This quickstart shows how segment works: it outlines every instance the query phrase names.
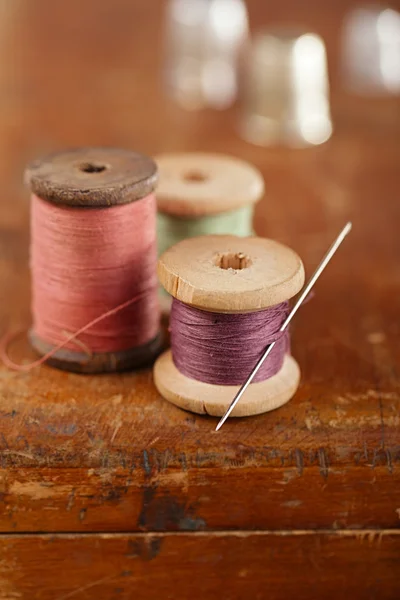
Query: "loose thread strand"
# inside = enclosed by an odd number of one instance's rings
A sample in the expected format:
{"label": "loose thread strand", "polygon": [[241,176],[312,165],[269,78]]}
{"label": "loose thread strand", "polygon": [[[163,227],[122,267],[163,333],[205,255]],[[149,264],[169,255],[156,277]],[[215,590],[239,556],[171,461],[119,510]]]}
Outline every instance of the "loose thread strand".
{"label": "loose thread strand", "polygon": [[[133,298],[97,317],[77,331],[67,337],[64,341],[60,343],[40,358],[27,365],[21,365],[11,360],[8,355],[8,346],[20,335],[26,331],[24,330],[20,330],[5,334],[0,343],[0,356],[4,364],[9,368],[16,371],[24,372],[28,372],[36,367],[41,365],[56,354],[60,350],[64,348],[70,343],[78,338],[83,333],[101,321],[112,315],[117,313],[129,306],[138,300],[137,298]],[[78,346],[82,349],[83,344],[79,342]],[[89,350],[89,357],[93,354],[89,349],[85,351]]]}

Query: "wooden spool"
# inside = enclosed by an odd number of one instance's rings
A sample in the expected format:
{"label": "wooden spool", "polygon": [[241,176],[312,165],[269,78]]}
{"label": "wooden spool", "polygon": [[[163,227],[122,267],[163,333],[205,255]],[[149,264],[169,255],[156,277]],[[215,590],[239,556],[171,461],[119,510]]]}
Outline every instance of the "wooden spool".
{"label": "wooden spool", "polygon": [[221,154],[191,152],[193,153],[171,153],[159,155],[155,158],[159,171],[159,182],[157,190],[157,205],[160,212],[182,217],[190,218],[216,214],[230,211],[258,202],[264,193],[264,181],[260,172],[250,164],[242,160]]}
{"label": "wooden spool", "polygon": [[[126,150],[107,148],[82,148],[53,154],[28,166],[25,173],[25,180],[34,194],[42,199],[59,205],[86,208],[100,208],[129,203],[144,198],[154,190],[157,180],[157,168],[153,160],[138,153]],[[93,353],[90,358],[86,354],[64,349],[59,350],[46,362],[55,367],[69,371],[83,373],[94,373],[115,372],[143,366],[152,362],[162,347],[161,335],[141,346],[119,352],[101,353]],[[38,337],[32,328],[29,333],[32,347],[42,356],[53,349],[52,345]]]}
{"label": "wooden spool", "polygon": [[[255,237],[241,238],[234,236],[203,236],[180,242],[162,255],[158,264],[158,272],[161,283],[170,294],[185,304],[210,312],[238,313],[251,312],[268,308],[287,300],[299,292],[304,282],[304,271],[302,261],[294,251],[275,241]],[[155,385],[163,397],[180,407],[196,413],[222,417],[240,386],[213,385],[192,379],[179,372],[173,361],[172,352],[168,350],[159,357],[154,368]],[[272,410],[286,403],[294,395],[300,380],[299,366],[292,356],[286,355],[282,368],[276,375],[262,382],[251,384],[231,415],[238,417],[254,415]]]}
{"label": "wooden spool", "polygon": [[[155,160],[159,170],[159,180],[157,188],[157,204],[159,213],[182,219],[199,219],[230,212],[255,205],[264,195],[264,180],[262,175],[254,166],[240,159],[223,154],[190,152],[191,153],[167,153],[156,156]],[[164,294],[160,294],[160,303],[163,313],[168,314],[171,306],[171,298]],[[226,225],[218,231],[211,232],[201,231],[198,235],[206,233],[233,233],[231,224],[228,220]],[[243,234],[251,235],[251,228]]]}

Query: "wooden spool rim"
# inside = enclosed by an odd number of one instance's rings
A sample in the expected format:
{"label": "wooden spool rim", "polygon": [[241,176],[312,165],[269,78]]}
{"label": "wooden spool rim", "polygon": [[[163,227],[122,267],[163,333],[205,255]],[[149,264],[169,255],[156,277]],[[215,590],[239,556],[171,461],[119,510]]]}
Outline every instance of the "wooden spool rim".
{"label": "wooden spool rim", "polygon": [[147,197],[155,188],[157,181],[157,167],[153,160],[141,154],[129,150],[110,148],[93,148],[89,147],[69,150],[52,154],[30,164],[25,171],[25,180],[34,194],[45,200],[61,205],[86,208],[105,207],[127,203]]}
{"label": "wooden spool rim", "polygon": [[[158,274],[161,283],[169,294],[188,305],[215,312],[239,313],[264,309],[289,299],[299,292],[304,283],[304,269],[301,259],[293,250],[275,241],[257,237],[242,238],[228,235],[211,235],[184,240],[176,244],[161,256],[158,263]],[[221,264],[227,266],[233,264],[235,268],[221,268]]]}
{"label": "wooden spool rim", "polygon": [[[167,350],[157,360],[153,370],[155,384],[159,392],[165,399],[179,407],[198,414],[206,414],[221,417],[225,412],[235,395],[239,391],[240,386],[213,385],[188,378],[179,371],[173,362],[171,350]],[[300,370],[298,364],[292,356],[286,354],[281,370],[275,375],[265,381],[251,384],[243,397],[232,412],[233,417],[242,417],[256,415],[276,409],[289,401],[295,393],[298,387],[300,379]]]}
{"label": "wooden spool rim", "polygon": [[[46,364],[62,370],[78,373],[87,374],[109,373],[118,372],[144,367],[150,365],[160,353],[165,346],[163,333],[159,333],[157,336],[145,344],[126,350],[116,352],[102,353],[93,353],[89,358],[84,352],[74,352],[68,349],[59,349],[51,358],[46,361]],[[29,333],[29,337],[32,347],[42,356],[46,354],[55,347],[41,340],[32,329]]]}
{"label": "wooden spool rim", "polygon": [[230,211],[258,202],[264,193],[264,181],[262,175],[254,166],[240,159],[222,154],[189,152],[162,154],[154,157],[159,169],[159,183],[157,191],[157,202],[159,211],[169,214],[188,218],[199,216],[205,216]]}

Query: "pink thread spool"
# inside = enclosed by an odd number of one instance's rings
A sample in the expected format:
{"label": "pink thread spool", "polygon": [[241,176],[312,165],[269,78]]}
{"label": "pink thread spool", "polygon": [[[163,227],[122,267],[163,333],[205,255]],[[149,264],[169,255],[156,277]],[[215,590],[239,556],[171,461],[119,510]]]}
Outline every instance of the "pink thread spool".
{"label": "pink thread spool", "polygon": [[142,366],[152,361],[161,349],[156,269],[156,206],[153,192],[157,179],[157,168],[152,160],[140,154],[125,150],[100,148],[83,148],[58,153],[31,164],[26,171],[26,179],[32,191],[31,230],[31,254],[33,326],[30,331],[30,340],[33,347],[41,356],[48,356],[46,362],[61,369],[83,373],[114,372]]}
{"label": "pink thread spool", "polygon": [[[171,315],[171,348],[160,356],[154,366],[155,385],[163,397],[180,407],[196,413],[222,416],[268,344],[276,339],[285,342],[278,330],[287,310],[287,301],[299,292],[304,282],[304,271],[301,259],[293,250],[275,241],[256,237],[243,238],[226,235],[212,235],[183,240],[168,250],[159,258],[158,273],[161,284],[175,298]],[[297,362],[289,353],[287,343],[276,343],[283,355],[274,357],[275,366],[267,363],[258,380],[250,385],[243,398],[233,411],[232,416],[249,416],[272,410],[284,404],[294,395],[300,381],[300,372]],[[253,331],[248,334],[245,327],[252,327]]]}

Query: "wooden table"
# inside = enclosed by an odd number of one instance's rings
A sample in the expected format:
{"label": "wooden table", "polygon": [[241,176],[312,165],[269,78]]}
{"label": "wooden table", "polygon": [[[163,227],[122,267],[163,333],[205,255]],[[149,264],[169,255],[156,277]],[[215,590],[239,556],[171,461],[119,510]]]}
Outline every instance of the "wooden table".
{"label": "wooden table", "polygon": [[[400,597],[399,297],[400,283],[400,101],[354,99],[341,89],[338,58],[340,24],[350,1],[284,0],[272,4],[253,0],[247,2],[254,27],[290,19],[320,33],[326,40],[331,71],[335,135],[326,145],[302,151],[257,148],[238,139],[236,111],[185,113],[165,98],[160,80],[162,60],[162,0],[68,0],[4,0],[0,10],[0,135],[2,198],[0,205],[0,285],[2,329],[29,326],[28,195],[21,182],[24,163],[50,150],[80,145],[118,145],[150,153],[180,150],[222,151],[250,160],[264,172],[267,195],[256,211],[256,231],[289,244],[303,257],[309,275],[344,222],[353,219],[354,231],[318,284],[315,299],[300,310],[293,329],[293,351],[303,370],[300,390],[287,406],[264,416],[229,421],[219,434],[213,432],[217,420],[188,414],[165,402],[155,391],[150,370],[120,375],[85,377],[43,367],[24,374],[0,370],[0,507],[0,600],[199,598],[297,600],[340,598],[396,599]],[[22,361],[34,358],[26,340],[14,344],[11,355]]]}

